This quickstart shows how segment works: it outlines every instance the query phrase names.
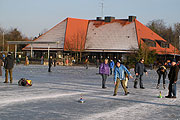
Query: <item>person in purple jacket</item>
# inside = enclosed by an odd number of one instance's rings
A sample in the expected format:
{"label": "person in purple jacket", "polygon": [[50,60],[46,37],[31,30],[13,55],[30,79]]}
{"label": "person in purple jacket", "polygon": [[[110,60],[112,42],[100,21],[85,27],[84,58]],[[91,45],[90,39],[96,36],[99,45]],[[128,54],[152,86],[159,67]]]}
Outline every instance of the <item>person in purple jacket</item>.
{"label": "person in purple jacket", "polygon": [[110,68],[108,63],[108,59],[105,59],[104,63],[101,63],[100,67],[99,68],[99,74],[103,75],[102,76],[102,88],[105,89],[107,88],[105,85],[107,77],[109,76],[110,72]]}

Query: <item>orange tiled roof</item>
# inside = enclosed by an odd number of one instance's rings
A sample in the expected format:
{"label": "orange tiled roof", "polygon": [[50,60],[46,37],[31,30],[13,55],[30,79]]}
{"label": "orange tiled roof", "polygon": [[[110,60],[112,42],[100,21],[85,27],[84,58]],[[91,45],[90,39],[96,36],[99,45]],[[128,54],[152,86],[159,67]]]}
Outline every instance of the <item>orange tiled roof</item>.
{"label": "orange tiled roof", "polygon": [[176,50],[176,54],[180,54],[179,50],[170,44],[169,43],[169,48],[162,48],[156,41],[157,40],[161,40],[165,42],[168,42],[165,40],[150,29],[141,23],[137,20],[135,20],[136,26],[137,35],[138,39],[138,43],[139,45],[144,43],[142,39],[149,39],[154,41],[155,42],[156,42],[156,47],[150,47],[151,50],[156,50],[156,53],[159,54],[174,54],[175,49]]}
{"label": "orange tiled roof", "polygon": [[83,19],[67,18],[66,34],[65,35],[64,50],[67,51],[79,51],[84,50],[85,43],[86,39],[87,30],[88,26],[88,20]]}

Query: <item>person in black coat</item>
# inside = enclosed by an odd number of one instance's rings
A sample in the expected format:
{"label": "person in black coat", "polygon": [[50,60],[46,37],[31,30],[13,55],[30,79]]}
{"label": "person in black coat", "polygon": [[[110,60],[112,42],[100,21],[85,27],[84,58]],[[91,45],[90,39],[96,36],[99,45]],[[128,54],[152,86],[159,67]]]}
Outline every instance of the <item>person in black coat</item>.
{"label": "person in black coat", "polygon": [[4,83],[8,83],[8,72],[10,75],[10,83],[12,83],[13,79],[12,75],[12,71],[14,66],[14,59],[12,55],[11,56],[11,52],[8,52],[8,54],[6,58],[5,59],[4,65],[5,71],[5,78],[6,76],[5,81]]}
{"label": "person in black coat", "polygon": [[167,98],[176,98],[176,84],[178,77],[179,67],[177,65],[175,60],[173,60],[171,64],[172,65],[169,72],[168,76],[169,80],[169,91],[168,96],[164,96]]}
{"label": "person in black coat", "polygon": [[56,62],[57,62],[55,57],[54,62],[54,67],[56,67]]}
{"label": "person in black coat", "polygon": [[144,59],[142,57],[138,63],[136,63],[135,68],[135,72],[136,78],[134,82],[134,88],[137,88],[138,80],[139,80],[140,87],[141,89],[145,89],[143,85],[143,81],[142,83],[143,79],[142,81],[143,72],[145,72],[147,75],[147,71],[143,63],[144,63]]}
{"label": "person in black coat", "polygon": [[49,64],[48,62],[49,66],[48,72],[51,72],[51,68],[53,63],[52,56],[50,56],[49,59]]}
{"label": "person in black coat", "polygon": [[163,87],[165,90],[165,79],[167,75],[167,73],[166,66],[162,64],[161,64],[158,69],[157,71],[158,77],[159,75],[157,87],[155,88],[159,89],[159,87],[161,76],[163,76]]}

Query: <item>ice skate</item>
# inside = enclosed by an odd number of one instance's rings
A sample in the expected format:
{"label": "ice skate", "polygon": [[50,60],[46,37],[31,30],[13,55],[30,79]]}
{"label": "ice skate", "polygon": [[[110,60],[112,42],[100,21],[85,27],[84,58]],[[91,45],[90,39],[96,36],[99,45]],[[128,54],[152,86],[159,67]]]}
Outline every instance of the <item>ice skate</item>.
{"label": "ice skate", "polygon": [[163,85],[164,90],[166,85],[164,84],[163,84]]}
{"label": "ice skate", "polygon": [[159,84],[157,84],[156,88],[159,89]]}

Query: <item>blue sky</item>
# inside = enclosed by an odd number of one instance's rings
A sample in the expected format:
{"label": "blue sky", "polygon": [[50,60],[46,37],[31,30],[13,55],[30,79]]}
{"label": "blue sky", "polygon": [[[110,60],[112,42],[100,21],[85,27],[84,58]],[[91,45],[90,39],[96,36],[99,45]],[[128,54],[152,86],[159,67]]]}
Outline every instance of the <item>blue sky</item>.
{"label": "blue sky", "polygon": [[[25,36],[30,37],[35,37],[40,33],[51,28],[55,25],[63,20],[68,17],[87,19],[94,19],[98,16],[101,16],[101,4],[100,4],[102,0],[0,0],[0,27],[7,29],[14,28],[18,28]],[[138,20],[144,24],[146,24],[150,21],[157,19],[163,19],[167,25],[171,25],[175,23],[180,22],[180,0],[103,0],[104,4],[104,16],[113,16],[117,18],[122,18],[122,19],[126,18],[130,15],[136,15]]]}

